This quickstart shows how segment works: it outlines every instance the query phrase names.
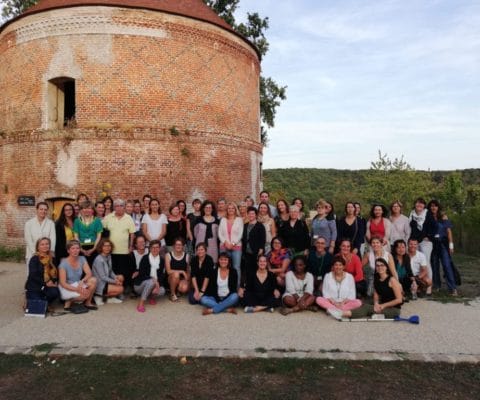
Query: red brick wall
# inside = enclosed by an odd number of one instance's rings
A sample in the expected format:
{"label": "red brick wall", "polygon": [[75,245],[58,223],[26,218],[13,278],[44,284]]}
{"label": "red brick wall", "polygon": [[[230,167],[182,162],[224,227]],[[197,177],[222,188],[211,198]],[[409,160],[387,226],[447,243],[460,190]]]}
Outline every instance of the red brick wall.
{"label": "red brick wall", "polygon": [[[38,200],[57,197],[75,197],[81,190],[96,198],[100,189],[99,182],[112,184],[111,195],[137,199],[148,192],[160,198],[164,208],[174,200],[182,198],[188,201],[198,195],[214,199],[223,196],[238,201],[246,195],[256,195],[259,189],[262,146],[259,142],[259,105],[258,88],[259,62],[253,49],[230,32],[206,23],[162,13],[101,7],[81,7],[51,11],[26,17],[9,25],[0,35],[0,227],[0,244],[20,245],[25,220],[34,215],[34,208],[19,208],[16,204],[18,195],[34,195]],[[45,131],[47,118],[47,80],[61,76],[74,77],[76,84],[77,128],[57,131]],[[172,135],[170,130],[175,125],[179,135]]]}

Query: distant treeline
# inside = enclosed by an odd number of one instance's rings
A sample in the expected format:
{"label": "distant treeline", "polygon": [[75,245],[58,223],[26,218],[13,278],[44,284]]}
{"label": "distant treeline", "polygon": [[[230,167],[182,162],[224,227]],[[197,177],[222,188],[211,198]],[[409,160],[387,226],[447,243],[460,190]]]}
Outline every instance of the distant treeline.
{"label": "distant treeline", "polygon": [[282,197],[289,201],[296,197],[300,197],[304,200],[306,208],[312,210],[320,197],[334,203],[336,215],[343,216],[343,208],[346,201],[358,201],[363,204],[363,215],[367,215],[371,204],[379,202],[388,206],[393,201],[398,199],[403,202],[406,215],[411,208],[416,197],[422,196],[428,201],[434,198],[440,201],[448,215],[455,223],[456,240],[461,249],[470,254],[480,254],[480,185],[480,169],[471,169],[451,171],[418,171],[410,169],[391,169],[349,170],[291,168],[287,169],[265,169],[263,175],[264,188],[269,191],[273,202]]}

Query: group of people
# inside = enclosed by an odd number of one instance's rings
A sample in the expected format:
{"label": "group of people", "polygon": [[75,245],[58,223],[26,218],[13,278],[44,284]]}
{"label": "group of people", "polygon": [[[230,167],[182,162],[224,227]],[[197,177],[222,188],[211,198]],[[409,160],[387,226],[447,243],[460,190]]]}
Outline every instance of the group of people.
{"label": "group of people", "polygon": [[362,217],[360,203],[346,202],[344,216],[338,218],[330,201],[319,200],[316,205],[316,213],[311,220],[305,213],[303,199],[297,198],[290,203],[279,199],[274,207],[269,201],[269,192],[263,191],[257,204],[249,197],[239,204],[221,199],[215,201],[194,199],[190,213],[182,199],[170,206],[167,214],[162,213],[158,199],[145,195],[142,200],[128,201],[108,197],[94,204],[83,194],[78,196],[76,204],[65,203],[55,224],[47,217],[48,205],[43,202],[37,204],[37,215],[25,224],[26,257],[29,272],[25,286],[27,299],[42,299],[50,303],[59,298],[63,300],[67,311],[80,306],[86,311],[95,310],[106,302],[119,304],[129,295],[137,298],[136,311],[144,313],[147,305],[155,305],[159,297],[168,294],[172,302],[185,295],[191,304],[201,304],[204,315],[225,312],[235,313],[240,304],[246,313],[273,311],[278,307],[283,315],[306,310],[316,311],[320,307],[336,319],[365,317],[374,314],[383,314],[388,318],[398,316],[403,302],[440,290],[442,285],[441,264],[449,294],[457,296],[452,257],[453,249],[452,226],[436,199],[427,203],[421,197],[416,200],[409,216],[402,214],[402,204],[397,200],[390,205],[390,213],[384,205],[374,204],[367,219]]}

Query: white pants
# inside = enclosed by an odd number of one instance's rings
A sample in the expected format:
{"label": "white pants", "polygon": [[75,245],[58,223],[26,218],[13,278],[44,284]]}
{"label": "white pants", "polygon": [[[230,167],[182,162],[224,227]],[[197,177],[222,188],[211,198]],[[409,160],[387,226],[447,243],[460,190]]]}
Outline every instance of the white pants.
{"label": "white pants", "polygon": [[419,251],[421,251],[425,256],[427,260],[428,277],[431,281],[432,277],[431,259],[431,255],[433,248],[433,244],[431,241],[427,240],[423,240],[423,241],[419,243]]}

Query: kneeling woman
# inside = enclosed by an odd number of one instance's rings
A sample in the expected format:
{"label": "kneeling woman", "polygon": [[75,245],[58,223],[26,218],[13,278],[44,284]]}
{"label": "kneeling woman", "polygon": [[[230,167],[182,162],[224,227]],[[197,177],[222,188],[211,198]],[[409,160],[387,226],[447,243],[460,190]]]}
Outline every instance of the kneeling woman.
{"label": "kneeling woman", "polygon": [[137,307],[137,311],[142,313],[145,312],[145,302],[150,296],[149,305],[155,305],[156,303],[155,297],[165,295],[165,290],[161,285],[164,278],[164,266],[160,254],[161,244],[159,240],[152,240],[150,243],[150,253],[143,256],[140,262],[138,273],[134,279],[134,290],[140,297]]}
{"label": "kneeling woman", "polygon": [[27,300],[45,300],[50,304],[59,297],[57,270],[53,263],[53,260],[51,256],[51,242],[49,238],[44,237],[36,241],[36,252],[29,262],[29,271],[27,280],[25,286]]}
{"label": "kneeling woman", "polygon": [[345,311],[355,309],[361,306],[362,304],[360,300],[356,299],[356,290],[355,281],[352,275],[345,271],[346,260],[340,254],[334,257],[333,263],[332,272],[327,273],[324,278],[322,290],[324,296],[317,297],[316,302],[322,308],[326,309],[327,313],[330,314],[334,311]]}
{"label": "kneeling woman", "polygon": [[378,258],[375,262],[375,268],[376,272],[374,276],[374,305],[365,304],[358,308],[351,311],[333,311],[329,314],[340,320],[342,317],[351,318],[362,318],[370,316],[374,314],[384,314],[386,318],[394,318],[400,315],[400,309],[403,302],[402,291],[402,287],[396,278],[391,275],[388,262],[382,258]]}
{"label": "kneeling woman", "polygon": [[203,315],[214,314],[220,313],[226,310],[231,313],[236,314],[235,307],[239,300],[239,297],[237,293],[237,283],[238,279],[237,272],[232,268],[230,268],[231,261],[227,253],[221,253],[218,258],[218,267],[213,270],[209,279],[209,283],[205,295],[201,297],[200,304],[206,307],[203,311]]}
{"label": "kneeling woman", "polygon": [[262,311],[267,309],[273,312],[273,308],[280,306],[280,292],[276,288],[276,279],[273,272],[268,271],[267,266],[268,264],[266,256],[262,255],[258,257],[256,274],[251,276],[249,280],[247,280],[245,287],[239,289],[239,294],[243,299],[245,306],[245,312],[250,313]]}
{"label": "kneeling woman", "polygon": [[289,271],[286,275],[286,289],[282,300],[285,307],[280,311],[284,316],[291,313],[305,310],[315,303],[315,298],[313,294],[314,286],[313,274],[306,272],[306,260],[304,256],[297,256],[293,258],[294,271]]}
{"label": "kneeling woman", "polygon": [[123,294],[124,287],[123,289],[124,275],[116,275],[113,271],[111,254],[113,250],[113,243],[108,239],[101,239],[96,250],[98,253],[93,263],[92,269],[93,275],[97,280],[97,285],[95,293],[95,303],[98,305],[103,305],[105,300],[111,303],[120,303],[123,301],[116,297]]}
{"label": "kneeling woman", "polygon": [[76,303],[84,303],[86,308],[90,310],[97,310],[96,306],[92,304],[92,299],[96,288],[97,282],[96,278],[92,276],[91,270],[85,257],[80,256],[80,242],[76,240],[69,240],[66,245],[68,256],[62,260],[59,266],[59,288],[62,300],[65,300],[65,310],[70,311],[72,301]]}
{"label": "kneeling woman", "polygon": [[177,293],[177,289],[179,294],[185,294],[189,292],[190,269],[190,265],[189,256],[185,250],[185,241],[181,238],[176,238],[173,243],[173,251],[166,254],[165,259],[165,266],[168,277],[168,282],[170,289],[170,300],[174,302],[178,301]]}

